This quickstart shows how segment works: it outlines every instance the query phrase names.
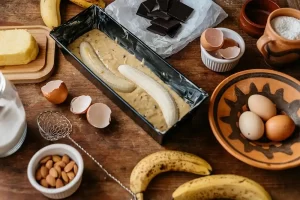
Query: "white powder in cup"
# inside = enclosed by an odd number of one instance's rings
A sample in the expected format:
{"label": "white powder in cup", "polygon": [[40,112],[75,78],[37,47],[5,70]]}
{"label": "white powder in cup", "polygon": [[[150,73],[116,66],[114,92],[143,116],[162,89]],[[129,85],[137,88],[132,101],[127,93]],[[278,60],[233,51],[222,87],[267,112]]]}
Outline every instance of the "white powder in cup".
{"label": "white powder in cup", "polygon": [[280,16],[271,20],[271,25],[277,34],[278,34],[284,38],[290,40],[300,40],[300,19],[299,19],[292,17],[284,16]]}

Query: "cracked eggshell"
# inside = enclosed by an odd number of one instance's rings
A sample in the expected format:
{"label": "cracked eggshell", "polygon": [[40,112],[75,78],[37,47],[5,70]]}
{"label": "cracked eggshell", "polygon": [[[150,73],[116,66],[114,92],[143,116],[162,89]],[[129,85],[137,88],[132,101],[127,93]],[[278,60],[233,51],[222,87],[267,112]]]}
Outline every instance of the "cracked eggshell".
{"label": "cracked eggshell", "polygon": [[241,50],[239,47],[233,46],[235,47],[229,47],[225,49],[219,49],[218,52],[222,57],[222,58],[227,59],[233,59],[235,58],[240,54]]}
{"label": "cracked eggshell", "polygon": [[95,103],[90,106],[87,111],[87,119],[89,123],[93,126],[97,128],[103,128],[107,127],[110,123],[111,119],[111,110],[106,104],[100,103]]}
{"label": "cracked eggshell", "polygon": [[63,103],[66,99],[68,95],[68,90],[65,83],[63,81],[59,80],[54,80],[49,82],[41,88],[41,90],[45,98],[50,102],[54,104],[59,104]]}
{"label": "cracked eggshell", "polygon": [[239,44],[234,40],[230,38],[225,38],[224,41],[223,45],[221,49],[225,49],[229,47],[235,47],[233,46],[239,47]]}
{"label": "cracked eggshell", "polygon": [[75,114],[82,114],[86,113],[90,105],[91,105],[92,99],[91,97],[86,95],[81,95],[83,96],[80,96],[73,98],[70,104],[70,111]]}
{"label": "cracked eggshell", "polygon": [[202,46],[205,50],[209,52],[211,51],[215,51],[221,48],[224,42],[224,36],[222,31],[218,29],[212,28],[207,28],[202,34],[200,40]]}

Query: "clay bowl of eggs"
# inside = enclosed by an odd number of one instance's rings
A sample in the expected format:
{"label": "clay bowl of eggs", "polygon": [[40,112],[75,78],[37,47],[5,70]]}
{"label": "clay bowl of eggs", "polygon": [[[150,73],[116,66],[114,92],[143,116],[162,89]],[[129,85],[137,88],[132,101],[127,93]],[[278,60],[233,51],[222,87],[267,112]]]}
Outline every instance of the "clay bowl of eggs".
{"label": "clay bowl of eggs", "polygon": [[220,72],[226,72],[232,70],[238,63],[240,59],[243,55],[245,51],[245,43],[242,37],[236,32],[230,29],[224,28],[208,28],[202,33],[200,38],[201,56],[202,61],[206,67],[213,71]]}
{"label": "clay bowl of eggs", "polygon": [[285,74],[272,70],[254,69],[240,72],[230,76],[220,83],[211,96],[209,110],[209,120],[212,131],[219,142],[231,155],[244,162],[255,167],[271,170],[280,170],[300,166],[300,82],[292,77]]}

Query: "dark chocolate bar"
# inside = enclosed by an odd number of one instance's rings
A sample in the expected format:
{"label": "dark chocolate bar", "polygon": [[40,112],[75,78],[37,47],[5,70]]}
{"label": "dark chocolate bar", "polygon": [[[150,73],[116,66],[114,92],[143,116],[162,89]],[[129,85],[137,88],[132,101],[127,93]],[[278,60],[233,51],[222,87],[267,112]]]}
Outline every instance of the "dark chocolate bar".
{"label": "dark chocolate bar", "polygon": [[152,20],[153,18],[147,15],[148,11],[147,13],[147,10],[143,4],[140,4],[140,5],[136,14],[142,17]]}
{"label": "dark chocolate bar", "polygon": [[156,0],[148,0],[146,1],[145,1],[142,3],[146,9],[149,14],[151,11],[152,11],[156,4]]}
{"label": "dark chocolate bar", "polygon": [[178,25],[174,27],[167,32],[167,35],[172,38],[174,38],[177,33],[182,26],[183,25],[179,24]]}
{"label": "dark chocolate bar", "polygon": [[176,27],[176,26],[180,25],[180,22],[177,20],[173,19],[169,20],[166,20],[158,18],[153,20],[152,19],[151,24],[154,24],[162,27],[168,31],[169,30]]}
{"label": "dark chocolate bar", "polygon": [[158,34],[162,36],[164,36],[168,33],[167,32],[164,28],[154,24],[150,25],[152,26],[147,27],[147,30],[153,33]]}
{"label": "dark chocolate bar", "polygon": [[156,18],[160,18],[165,20],[169,20],[171,17],[165,12],[158,10],[154,11],[151,11],[153,12],[147,14],[148,16]]}
{"label": "dark chocolate bar", "polygon": [[169,0],[168,9],[168,10],[173,6],[174,2],[179,2],[181,0]]}
{"label": "dark chocolate bar", "polygon": [[167,11],[168,9],[169,0],[156,0],[158,4],[161,11]]}
{"label": "dark chocolate bar", "polygon": [[174,2],[172,6],[168,12],[169,15],[177,19],[182,22],[185,22],[189,17],[193,11],[194,9],[178,1],[179,2]]}

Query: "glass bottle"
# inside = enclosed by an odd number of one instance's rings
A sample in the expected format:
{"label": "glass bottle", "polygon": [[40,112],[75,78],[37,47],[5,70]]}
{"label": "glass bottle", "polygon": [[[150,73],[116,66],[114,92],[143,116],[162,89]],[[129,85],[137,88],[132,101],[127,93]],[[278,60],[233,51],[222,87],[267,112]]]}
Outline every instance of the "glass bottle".
{"label": "glass bottle", "polygon": [[5,79],[4,75],[0,71],[0,158],[9,156],[14,153],[20,148],[24,141],[26,136],[27,131],[27,127],[25,111],[22,103],[20,99],[17,91],[14,85],[9,81]]}

